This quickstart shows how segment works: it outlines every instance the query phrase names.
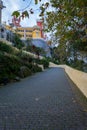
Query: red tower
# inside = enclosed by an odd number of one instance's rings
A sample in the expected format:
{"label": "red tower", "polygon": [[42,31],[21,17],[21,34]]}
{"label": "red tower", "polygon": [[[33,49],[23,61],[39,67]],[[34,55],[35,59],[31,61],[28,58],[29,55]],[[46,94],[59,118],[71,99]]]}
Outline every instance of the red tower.
{"label": "red tower", "polygon": [[20,18],[16,18],[15,15],[12,20],[12,24],[13,23],[15,27],[21,27],[20,23],[21,21],[21,19]]}
{"label": "red tower", "polygon": [[41,34],[41,38],[44,38],[43,28],[43,24],[42,20],[37,20],[37,26],[41,27],[40,28]]}

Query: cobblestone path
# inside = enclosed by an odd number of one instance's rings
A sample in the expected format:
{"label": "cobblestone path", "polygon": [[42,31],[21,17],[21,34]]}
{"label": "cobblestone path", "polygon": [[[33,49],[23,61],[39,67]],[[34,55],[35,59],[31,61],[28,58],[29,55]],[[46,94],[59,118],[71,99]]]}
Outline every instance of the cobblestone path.
{"label": "cobblestone path", "polygon": [[68,77],[65,73],[63,69],[59,68],[52,68],[40,73],[36,74],[30,77],[24,79],[20,82],[9,84],[4,87],[0,87],[0,130],[87,130],[87,108],[83,106],[81,101],[76,98],[76,94],[74,90],[73,91],[73,87],[75,87]]}

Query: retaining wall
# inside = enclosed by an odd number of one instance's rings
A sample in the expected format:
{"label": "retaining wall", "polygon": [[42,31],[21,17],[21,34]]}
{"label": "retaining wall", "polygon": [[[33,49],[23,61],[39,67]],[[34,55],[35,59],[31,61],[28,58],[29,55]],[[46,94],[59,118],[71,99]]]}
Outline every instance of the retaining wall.
{"label": "retaining wall", "polygon": [[52,63],[50,63],[50,67],[54,67],[53,66],[55,67],[59,67],[64,68],[66,73],[67,73],[70,78],[76,85],[87,98],[87,73],[82,72],[72,68],[66,65],[56,65]]}

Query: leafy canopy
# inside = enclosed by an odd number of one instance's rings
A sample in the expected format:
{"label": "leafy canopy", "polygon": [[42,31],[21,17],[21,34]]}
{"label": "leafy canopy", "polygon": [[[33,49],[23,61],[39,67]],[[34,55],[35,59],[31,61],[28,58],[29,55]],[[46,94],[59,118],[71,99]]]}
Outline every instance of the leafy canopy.
{"label": "leafy canopy", "polygon": [[47,31],[51,31],[53,34],[55,38],[59,38],[60,44],[61,42],[68,43],[66,42],[71,43],[76,43],[74,44],[81,43],[87,43],[87,0],[57,0],[58,1],[54,0],[50,0],[51,5],[52,7],[52,11],[46,12],[46,8],[45,10],[46,14],[45,18],[46,18],[45,26],[45,30]]}

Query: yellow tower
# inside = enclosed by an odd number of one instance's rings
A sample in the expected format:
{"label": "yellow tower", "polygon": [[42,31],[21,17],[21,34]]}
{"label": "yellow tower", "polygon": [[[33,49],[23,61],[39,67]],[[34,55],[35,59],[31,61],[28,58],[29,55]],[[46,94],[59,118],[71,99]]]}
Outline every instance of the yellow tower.
{"label": "yellow tower", "polygon": [[41,38],[41,34],[40,27],[38,26],[33,26],[33,30],[32,35],[33,38]]}

